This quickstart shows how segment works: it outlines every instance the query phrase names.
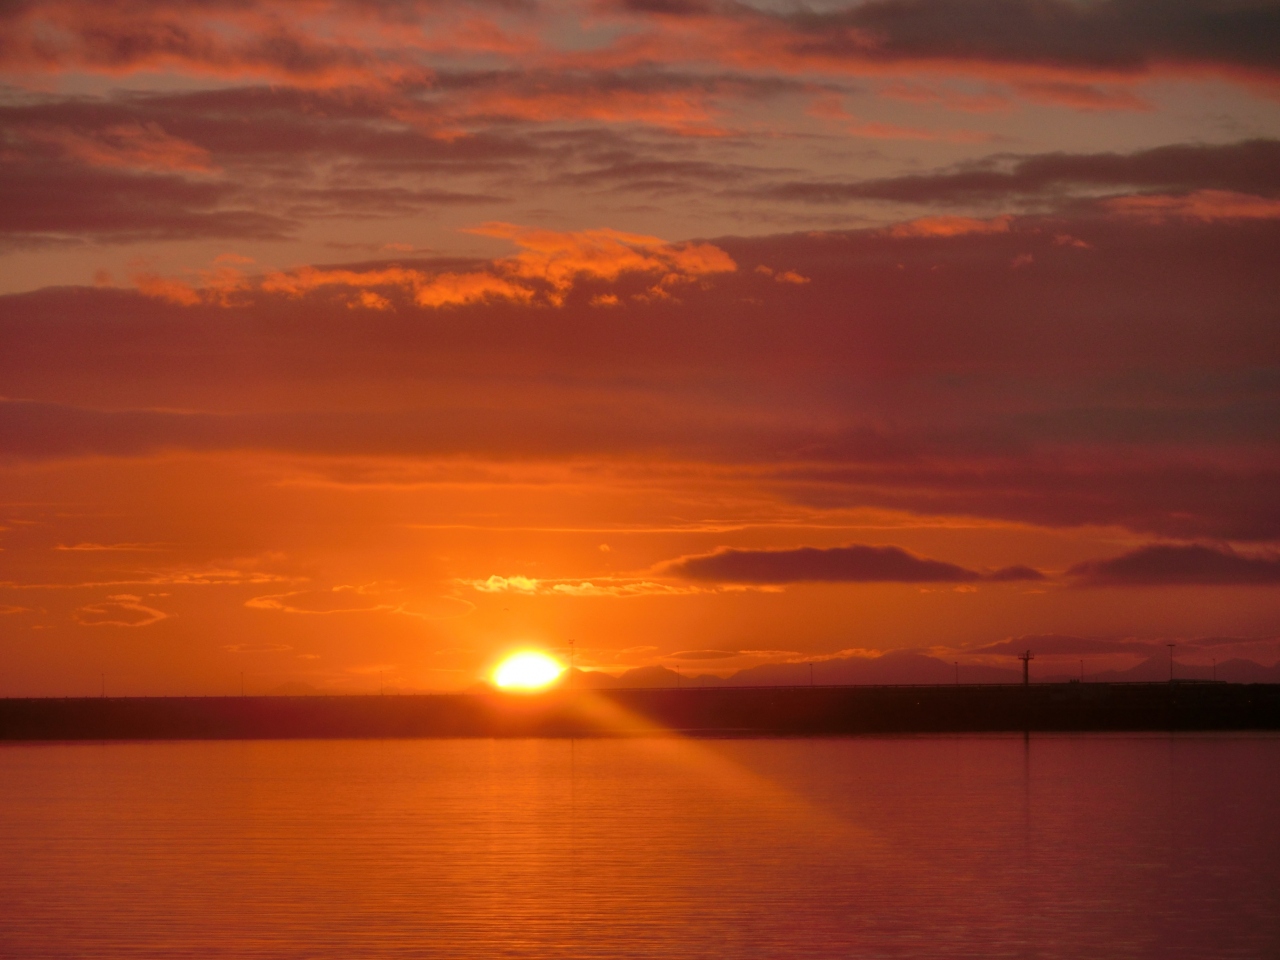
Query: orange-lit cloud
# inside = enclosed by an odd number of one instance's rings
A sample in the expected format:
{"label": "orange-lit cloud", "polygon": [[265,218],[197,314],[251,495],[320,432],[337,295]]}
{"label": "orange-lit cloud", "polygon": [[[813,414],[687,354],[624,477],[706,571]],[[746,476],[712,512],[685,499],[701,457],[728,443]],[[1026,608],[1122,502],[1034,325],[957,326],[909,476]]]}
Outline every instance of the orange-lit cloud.
{"label": "orange-lit cloud", "polygon": [[481,593],[510,593],[529,596],[594,597],[626,598],[631,597],[686,596],[707,592],[706,588],[635,578],[608,577],[587,579],[536,579],[518,575],[509,577],[493,575],[485,579],[462,581],[463,584]]}
{"label": "orange-lit cloud", "polygon": [[1012,217],[1002,216],[989,219],[980,219],[956,216],[936,216],[922,218],[893,226],[886,232],[891,236],[897,238],[932,237],[956,237],[975,234],[996,234],[1008,232]]}
{"label": "orange-lit cloud", "polygon": [[[362,291],[347,305],[376,310],[389,309],[391,301],[369,288],[403,290],[418,307],[437,308],[493,301],[562,306],[568,293],[580,282],[614,282],[627,274],[649,277],[651,294],[669,295],[670,289],[711,275],[736,271],[736,263],[722,250],[708,243],[672,244],[657,238],[605,229],[564,232],[533,229],[500,222],[473,228],[470,232],[509,239],[522,251],[511,257],[492,261],[475,270],[433,272],[396,266],[367,270],[304,267],[291,271],[270,273],[255,282],[236,267],[226,265],[200,272],[196,282],[144,273],[133,276],[136,288],[146,295],[187,306],[205,302],[233,305],[235,294],[254,289],[296,298],[324,287],[354,288]],[[601,294],[597,305],[617,304],[617,295]]]}
{"label": "orange-lit cloud", "polygon": [[1230,191],[1216,190],[1200,190],[1184,195],[1140,195],[1112,198],[1105,201],[1105,208],[1121,215],[1156,221],[1171,218],[1183,218],[1208,222],[1221,220],[1280,219],[1280,199],[1262,197]]}

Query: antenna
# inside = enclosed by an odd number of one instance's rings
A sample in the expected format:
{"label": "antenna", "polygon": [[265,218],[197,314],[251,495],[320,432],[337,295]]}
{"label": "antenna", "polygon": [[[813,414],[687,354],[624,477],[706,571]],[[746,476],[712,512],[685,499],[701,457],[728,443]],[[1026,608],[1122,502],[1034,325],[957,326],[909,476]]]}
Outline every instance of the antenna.
{"label": "antenna", "polygon": [[1024,669],[1024,686],[1029,686],[1029,661],[1035,658],[1029,649],[1017,658],[1023,661]]}

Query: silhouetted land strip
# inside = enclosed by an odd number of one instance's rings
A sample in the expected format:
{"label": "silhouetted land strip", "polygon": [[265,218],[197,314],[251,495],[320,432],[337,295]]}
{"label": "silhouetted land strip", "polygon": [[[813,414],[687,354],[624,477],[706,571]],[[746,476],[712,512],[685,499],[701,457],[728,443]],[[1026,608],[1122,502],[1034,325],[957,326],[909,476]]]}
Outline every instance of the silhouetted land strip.
{"label": "silhouetted land strip", "polygon": [[200,697],[0,699],[0,738],[11,740],[623,736],[671,732],[699,736],[806,736],[941,732],[1207,730],[1280,729],[1280,686],[1190,682],[1138,684],[1061,684],[969,686],[803,687],[563,690],[535,695],[488,693],[409,696]]}

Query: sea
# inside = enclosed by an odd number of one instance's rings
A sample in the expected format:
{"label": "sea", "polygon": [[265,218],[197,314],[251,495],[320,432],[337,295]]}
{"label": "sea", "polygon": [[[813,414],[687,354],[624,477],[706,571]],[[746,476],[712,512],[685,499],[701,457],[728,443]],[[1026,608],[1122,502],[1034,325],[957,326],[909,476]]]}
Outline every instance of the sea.
{"label": "sea", "polygon": [[0,956],[7,958],[1041,958],[1280,958],[1280,736],[1272,734],[1020,735],[802,739],[368,740],[15,743],[0,745]]}

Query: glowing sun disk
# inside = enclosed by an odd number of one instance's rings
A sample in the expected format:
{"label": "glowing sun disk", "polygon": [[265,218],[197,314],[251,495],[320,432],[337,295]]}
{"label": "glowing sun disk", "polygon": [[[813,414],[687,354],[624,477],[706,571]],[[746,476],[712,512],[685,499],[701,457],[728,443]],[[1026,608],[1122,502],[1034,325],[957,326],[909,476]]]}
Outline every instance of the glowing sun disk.
{"label": "glowing sun disk", "polygon": [[514,654],[498,665],[493,674],[494,683],[500,688],[519,690],[532,690],[544,687],[555,681],[564,669],[557,661],[545,654],[533,651],[526,651]]}

